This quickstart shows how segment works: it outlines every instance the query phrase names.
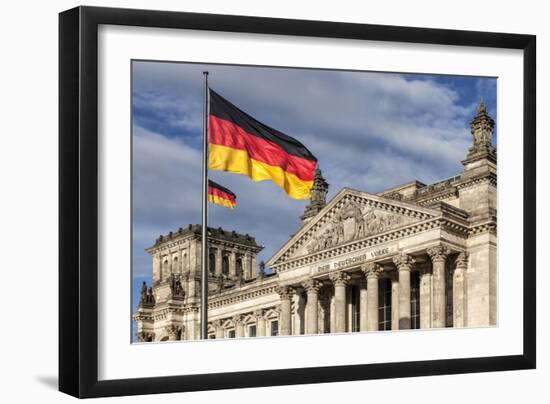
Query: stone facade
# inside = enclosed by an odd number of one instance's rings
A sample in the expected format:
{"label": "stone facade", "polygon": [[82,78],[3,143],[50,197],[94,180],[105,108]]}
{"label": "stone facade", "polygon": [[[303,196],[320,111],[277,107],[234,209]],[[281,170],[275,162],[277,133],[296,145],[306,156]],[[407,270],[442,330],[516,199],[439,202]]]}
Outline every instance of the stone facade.
{"label": "stone facade", "polygon": [[[496,257],[497,192],[496,151],[491,143],[494,123],[482,102],[471,124],[473,143],[463,163],[464,170],[454,177],[429,185],[416,181],[376,194],[345,188],[327,203],[328,184],[318,169],[311,202],[302,216],[302,226],[267,263],[271,273],[265,273],[265,265],[256,266],[256,257],[261,248],[252,237],[218,229],[209,231],[209,338],[222,338],[424,328],[496,326]],[[200,244],[200,226],[194,225],[160,237],[148,251],[153,259],[153,287],[143,285],[140,305],[134,316],[138,326],[138,336],[141,341],[189,340],[199,338]]]}

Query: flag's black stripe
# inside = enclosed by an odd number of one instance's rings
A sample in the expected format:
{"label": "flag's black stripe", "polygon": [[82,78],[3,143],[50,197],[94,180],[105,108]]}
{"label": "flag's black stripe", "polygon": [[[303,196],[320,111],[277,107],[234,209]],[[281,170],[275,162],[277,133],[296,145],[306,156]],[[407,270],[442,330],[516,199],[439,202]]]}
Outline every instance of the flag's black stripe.
{"label": "flag's black stripe", "polygon": [[209,179],[208,182],[208,186],[211,187],[216,188],[232,196],[236,199],[236,195],[231,191],[228,189]]}
{"label": "flag's black stripe", "polygon": [[299,141],[258,121],[228,101],[211,89],[210,90],[210,115],[232,122],[240,127],[250,134],[261,138],[276,144],[280,146],[284,151],[292,155],[309,160],[318,161],[311,152]]}

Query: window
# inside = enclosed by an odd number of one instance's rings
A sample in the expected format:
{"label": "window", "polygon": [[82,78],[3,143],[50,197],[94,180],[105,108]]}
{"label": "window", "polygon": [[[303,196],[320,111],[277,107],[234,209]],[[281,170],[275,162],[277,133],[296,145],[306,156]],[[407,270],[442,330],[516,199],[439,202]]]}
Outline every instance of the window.
{"label": "window", "polygon": [[229,330],[228,333],[228,338],[235,338],[235,330]]}
{"label": "window", "polygon": [[236,263],[236,275],[238,276],[242,274],[242,260],[241,258],[237,258]]}
{"label": "window", "polygon": [[251,325],[249,328],[249,337],[256,337],[256,325]]}
{"label": "window", "polygon": [[350,289],[351,305],[351,321],[352,319],[351,330],[353,332],[357,332],[360,330],[359,317],[360,314],[359,309],[360,306],[359,301],[359,291],[358,286],[352,285]]}
{"label": "window", "polygon": [[272,321],[271,324],[271,331],[270,335],[273,336],[277,336],[279,332],[278,327],[278,321]]}
{"label": "window", "polygon": [[216,266],[215,258],[215,254],[212,252],[210,252],[208,260],[209,260],[208,264],[210,273],[213,274],[215,273],[215,264]]}
{"label": "window", "polygon": [[229,273],[229,257],[226,255],[224,255],[222,259],[222,272],[224,275],[228,275]]}
{"label": "window", "polygon": [[392,306],[391,307],[392,299],[392,289],[391,280],[388,278],[382,278],[379,282],[379,289],[378,293],[379,299],[379,330],[391,330],[391,324],[392,320],[391,316]]}
{"label": "window", "polygon": [[208,337],[208,339],[216,339],[215,334],[210,334]]}
{"label": "window", "polygon": [[411,329],[420,329],[420,276],[419,272],[415,271],[411,273]]}

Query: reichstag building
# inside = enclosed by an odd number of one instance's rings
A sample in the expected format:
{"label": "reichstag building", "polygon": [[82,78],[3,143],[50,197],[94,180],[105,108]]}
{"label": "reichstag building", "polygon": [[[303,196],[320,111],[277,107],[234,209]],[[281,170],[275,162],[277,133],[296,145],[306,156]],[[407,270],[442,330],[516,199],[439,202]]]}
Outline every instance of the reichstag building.
{"label": "reichstag building", "polygon": [[[415,181],[375,194],[344,188],[327,203],[328,185],[320,170],[316,171],[311,201],[301,218],[303,224],[267,263],[257,262],[257,254],[263,249],[252,236],[222,229],[209,229],[209,279],[208,338],[225,338],[431,328],[492,326],[496,324],[497,305],[497,196],[496,151],[492,144],[494,122],[481,102],[471,124],[472,144],[462,163],[463,171],[451,178],[429,185]],[[137,323],[137,336],[141,342],[199,339],[200,335],[199,315],[200,297],[201,225],[190,225],[159,237],[148,251],[152,258],[152,285],[142,285],[139,306],[132,317]]]}

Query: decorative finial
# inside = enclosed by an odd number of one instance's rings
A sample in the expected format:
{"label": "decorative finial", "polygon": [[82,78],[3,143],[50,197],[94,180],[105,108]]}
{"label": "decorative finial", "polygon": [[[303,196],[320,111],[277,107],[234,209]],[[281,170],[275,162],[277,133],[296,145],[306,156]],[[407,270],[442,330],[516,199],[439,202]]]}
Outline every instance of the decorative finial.
{"label": "decorative finial", "polygon": [[306,222],[313,217],[323,209],[326,205],[326,197],[328,192],[329,186],[327,182],[323,177],[321,169],[317,166],[314,172],[314,179],[313,186],[311,192],[311,196],[310,203],[305,209],[304,213],[301,218],[305,222]]}
{"label": "decorative finial", "polygon": [[483,99],[478,106],[476,115],[470,124],[471,132],[473,139],[473,146],[469,149],[468,158],[475,157],[482,154],[494,154],[495,150],[492,144],[492,136],[495,123],[488,113]]}

